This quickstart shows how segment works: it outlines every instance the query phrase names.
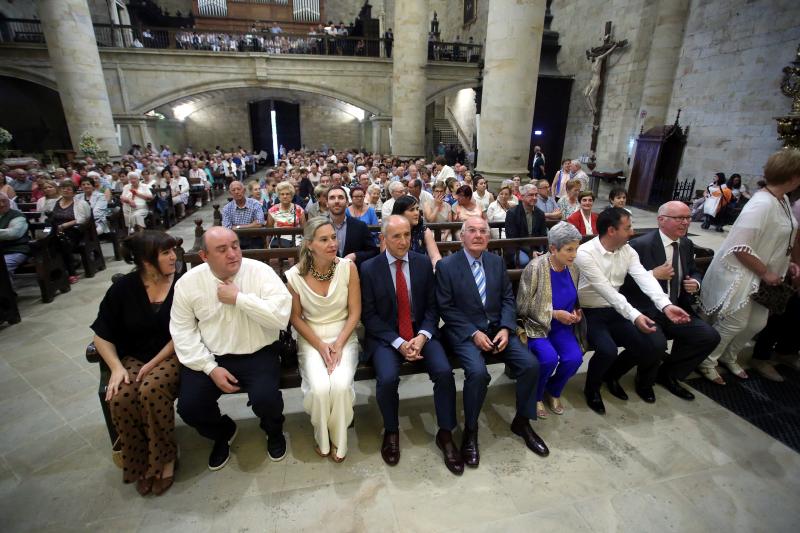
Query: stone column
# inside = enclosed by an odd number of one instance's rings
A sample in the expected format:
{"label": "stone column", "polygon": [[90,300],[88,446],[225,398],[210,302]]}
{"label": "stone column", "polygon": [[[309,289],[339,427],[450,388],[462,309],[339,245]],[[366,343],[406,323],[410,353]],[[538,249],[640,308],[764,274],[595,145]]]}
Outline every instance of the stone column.
{"label": "stone column", "polygon": [[391,153],[396,156],[410,158],[423,157],[425,153],[424,140],[426,101],[427,23],[429,18],[428,7],[428,0],[397,0],[395,4],[394,35],[394,44],[392,52],[393,69],[392,78],[392,114]]}
{"label": "stone column", "polygon": [[529,154],[543,30],[546,0],[492,0],[489,4],[478,143],[478,170],[494,185],[515,174],[526,175]]}
{"label": "stone column", "polygon": [[378,153],[385,155],[390,152],[390,138],[389,129],[393,122],[393,118],[380,115],[375,115],[369,119],[372,127],[372,137],[371,152]]}
{"label": "stone column", "polygon": [[38,9],[52,67],[55,73],[60,97],[73,147],[77,152],[81,135],[86,131],[97,140],[101,150],[107,151],[110,157],[117,157],[120,153],[107,90],[87,0],[39,0]]}
{"label": "stone column", "polygon": [[658,5],[657,20],[650,47],[640,107],[639,117],[646,112],[643,123],[644,130],[670,123],[666,115],[669,107],[683,40],[685,26],[689,9],[689,0],[660,0]]}

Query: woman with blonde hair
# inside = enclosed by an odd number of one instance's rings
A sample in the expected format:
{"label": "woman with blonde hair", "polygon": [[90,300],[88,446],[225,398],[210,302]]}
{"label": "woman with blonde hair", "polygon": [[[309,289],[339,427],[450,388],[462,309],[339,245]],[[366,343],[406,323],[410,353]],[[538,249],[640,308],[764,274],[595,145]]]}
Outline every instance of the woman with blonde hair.
{"label": "woman with blonde hair", "polygon": [[358,360],[359,345],[354,330],[361,316],[361,294],[358,272],[353,262],[345,258],[336,258],[338,247],[335,230],[328,218],[314,217],[305,225],[298,264],[285,273],[293,300],[290,321],[298,334],[298,358],[304,396],[303,407],[311,417],[316,444],[315,452],[322,457],[330,456],[337,464],[345,460],[347,452],[347,430],[353,418],[354,376]]}

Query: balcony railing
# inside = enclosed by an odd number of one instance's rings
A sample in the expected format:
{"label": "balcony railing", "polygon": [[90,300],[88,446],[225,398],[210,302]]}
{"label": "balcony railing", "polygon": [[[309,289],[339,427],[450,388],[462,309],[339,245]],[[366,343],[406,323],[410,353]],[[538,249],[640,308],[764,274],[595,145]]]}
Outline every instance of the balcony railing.
{"label": "balcony railing", "polygon": [[[305,34],[295,34],[283,33],[276,35],[268,31],[232,32],[228,30],[164,28],[146,28],[122,25],[93,24],[98,47],[168,49],[197,50],[231,52],[263,52],[271,54],[295,54],[360,57],[391,57],[392,42],[384,39],[370,39],[362,37],[344,37],[313,33]],[[39,20],[7,19],[0,21],[0,43],[45,43]],[[437,42],[428,42],[428,60],[433,61],[464,62],[478,63],[482,46],[473,44]]]}

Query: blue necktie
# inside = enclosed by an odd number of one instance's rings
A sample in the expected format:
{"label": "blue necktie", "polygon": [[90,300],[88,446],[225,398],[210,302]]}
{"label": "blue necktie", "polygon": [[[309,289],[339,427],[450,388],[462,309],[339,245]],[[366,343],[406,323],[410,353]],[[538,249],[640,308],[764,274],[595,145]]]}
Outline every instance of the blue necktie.
{"label": "blue necktie", "polygon": [[486,302],[486,288],[485,277],[481,265],[479,261],[474,261],[472,264],[472,268],[473,274],[480,297],[483,305],[485,306]]}

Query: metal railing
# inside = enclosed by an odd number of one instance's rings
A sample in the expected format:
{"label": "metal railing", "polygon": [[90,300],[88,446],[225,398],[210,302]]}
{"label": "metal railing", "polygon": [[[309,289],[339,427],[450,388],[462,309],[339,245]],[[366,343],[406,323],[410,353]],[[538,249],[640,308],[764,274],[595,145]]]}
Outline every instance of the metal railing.
{"label": "metal railing", "polygon": [[[290,33],[272,34],[268,30],[239,32],[227,30],[167,28],[145,28],[126,25],[102,24],[93,24],[98,47],[166,49],[174,49],[237,52],[263,52],[273,54],[294,54],[363,57],[391,57],[392,41],[374,38],[334,36],[312,32],[305,34],[294,34]],[[7,19],[0,21],[0,43],[45,43],[44,35],[39,20]],[[432,61],[467,62],[478,63],[482,46],[461,43],[429,42],[428,59]]]}

